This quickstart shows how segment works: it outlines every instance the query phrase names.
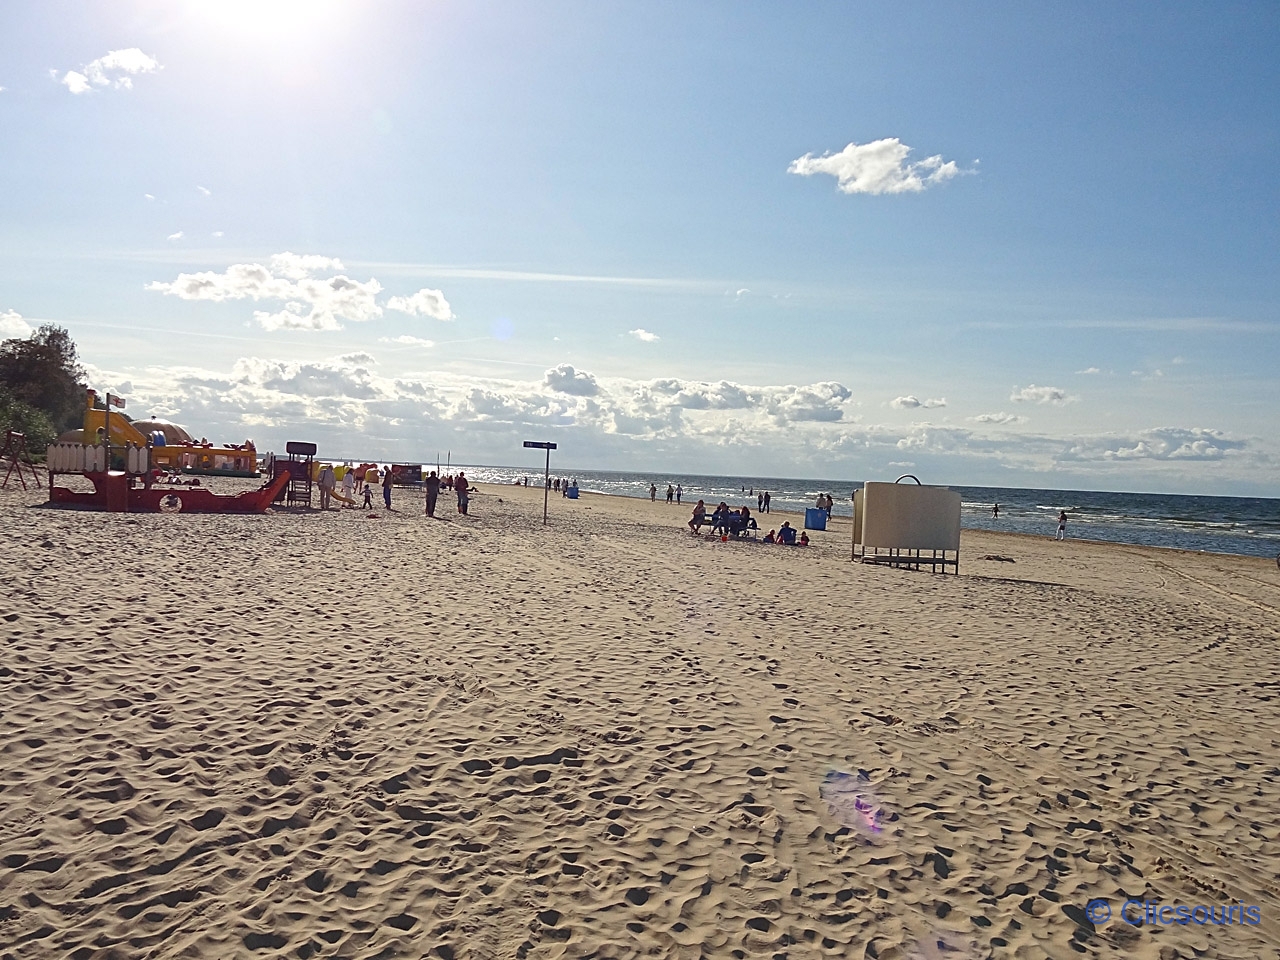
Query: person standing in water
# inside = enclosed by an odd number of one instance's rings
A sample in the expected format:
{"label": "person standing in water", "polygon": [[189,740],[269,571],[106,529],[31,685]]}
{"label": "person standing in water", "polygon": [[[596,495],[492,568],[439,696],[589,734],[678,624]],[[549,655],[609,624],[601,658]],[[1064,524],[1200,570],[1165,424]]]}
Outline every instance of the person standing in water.
{"label": "person standing in water", "polygon": [[992,510],[992,519],[996,521],[999,517],[999,504],[994,502]]}

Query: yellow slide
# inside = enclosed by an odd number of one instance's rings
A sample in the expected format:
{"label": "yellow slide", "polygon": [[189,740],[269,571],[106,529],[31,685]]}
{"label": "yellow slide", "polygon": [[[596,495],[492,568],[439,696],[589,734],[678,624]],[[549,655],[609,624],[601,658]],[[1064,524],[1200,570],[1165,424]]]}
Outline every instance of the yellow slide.
{"label": "yellow slide", "polygon": [[356,500],[343,496],[336,488],[331,494],[334,499],[342,502],[354,507],[356,504]]}

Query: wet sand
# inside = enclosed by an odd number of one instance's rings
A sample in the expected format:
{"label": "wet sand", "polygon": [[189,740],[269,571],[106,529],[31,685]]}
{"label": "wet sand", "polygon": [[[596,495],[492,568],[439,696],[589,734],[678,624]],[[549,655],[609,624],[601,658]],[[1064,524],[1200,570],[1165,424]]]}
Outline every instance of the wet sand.
{"label": "wet sand", "polygon": [[[1271,561],[966,531],[959,577],[851,564],[848,521],[838,519],[806,549],[718,541],[684,529],[690,508],[593,496],[551,500],[551,525],[543,528],[541,490],[484,486],[462,518],[443,495],[439,520],[423,517],[421,494],[396,492],[396,510],[230,516],[115,515],[44,508],[42,493],[0,492],[4,562],[0,580],[0,957],[528,957],[1267,957],[1280,955],[1280,576]],[[1117,916],[1126,898],[1176,905],[1257,905],[1261,923],[1130,925]],[[1092,925],[1083,910],[1096,897],[1111,902],[1113,920]]]}

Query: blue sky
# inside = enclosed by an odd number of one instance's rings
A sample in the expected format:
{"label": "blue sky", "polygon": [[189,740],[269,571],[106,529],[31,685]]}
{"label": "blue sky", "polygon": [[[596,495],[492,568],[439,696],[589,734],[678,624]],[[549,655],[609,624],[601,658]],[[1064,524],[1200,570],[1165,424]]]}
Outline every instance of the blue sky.
{"label": "blue sky", "polygon": [[524,463],[523,438],[557,439],[565,466],[881,479],[910,468],[928,482],[1280,495],[1278,253],[1280,10],[1273,4],[947,4],[211,2],[11,3],[0,9],[0,332],[13,336],[48,320],[71,329],[96,386],[123,390],[133,412],[168,416],[207,436],[280,448],[286,439],[315,439],[328,454],[418,460],[448,448],[457,462]]}

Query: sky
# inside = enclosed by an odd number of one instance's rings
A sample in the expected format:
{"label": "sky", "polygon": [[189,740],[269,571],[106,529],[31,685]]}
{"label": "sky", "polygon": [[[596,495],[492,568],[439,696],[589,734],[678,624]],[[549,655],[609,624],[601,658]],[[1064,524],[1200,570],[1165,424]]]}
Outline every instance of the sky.
{"label": "sky", "polygon": [[288,439],[318,442],[322,457],[538,466],[525,439],[557,441],[560,468],[885,480],[910,471],[926,483],[1280,496],[1280,177],[1280,8],[1273,3],[984,3],[340,2],[336,0],[120,0],[111,4],[13,1],[0,6],[0,337],[55,322],[72,332],[92,387],[125,395],[130,415],[166,417],[214,440],[281,450]]}

